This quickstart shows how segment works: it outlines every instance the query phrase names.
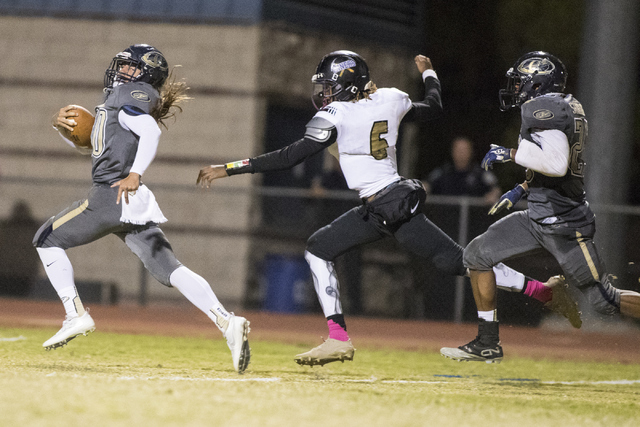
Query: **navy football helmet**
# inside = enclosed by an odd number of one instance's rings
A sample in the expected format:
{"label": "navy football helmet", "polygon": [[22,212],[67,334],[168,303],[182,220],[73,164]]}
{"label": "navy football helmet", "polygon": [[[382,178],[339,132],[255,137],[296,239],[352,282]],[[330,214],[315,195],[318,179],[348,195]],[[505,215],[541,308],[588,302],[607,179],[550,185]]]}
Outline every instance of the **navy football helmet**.
{"label": "navy football helmet", "polygon": [[499,91],[500,109],[503,111],[513,107],[518,107],[528,100],[540,95],[548,93],[563,92],[565,88],[567,79],[567,70],[563,63],[555,56],[546,52],[540,51],[530,52],[518,59],[514,66],[509,69],[506,74],[507,78],[507,88]]}
{"label": "navy football helmet", "polygon": [[312,100],[316,108],[319,109],[334,101],[350,101],[355,99],[365,91],[365,87],[369,83],[370,79],[368,66],[363,58],[355,52],[344,50],[332,52],[323,57],[318,65],[315,73],[312,78],[312,82],[314,86]]}
{"label": "navy football helmet", "polygon": [[168,76],[168,64],[165,58],[161,52],[152,46],[145,44],[136,44],[131,46],[119,53],[113,58],[109,67],[105,72],[104,83],[105,88],[112,88],[115,83],[124,83],[134,81],[139,81],[148,83],[157,89],[161,88]]}

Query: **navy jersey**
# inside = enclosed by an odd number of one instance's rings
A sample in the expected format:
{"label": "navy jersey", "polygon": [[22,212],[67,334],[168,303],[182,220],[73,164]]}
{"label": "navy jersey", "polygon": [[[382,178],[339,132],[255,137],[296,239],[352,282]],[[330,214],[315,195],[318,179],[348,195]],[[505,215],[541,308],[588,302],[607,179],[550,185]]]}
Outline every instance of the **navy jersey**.
{"label": "navy jersey", "polygon": [[571,95],[555,93],[533,98],[522,105],[521,110],[522,123],[519,137],[533,142],[531,134],[538,131],[555,129],[563,132],[567,137],[569,145],[569,163],[567,173],[561,177],[552,177],[527,169],[527,180],[530,190],[528,198],[530,217],[537,222],[548,223],[560,223],[583,224],[593,222],[594,216],[585,200],[584,181],[584,167],[583,154],[588,130],[586,118],[581,104]]}
{"label": "navy jersey", "polygon": [[123,128],[118,119],[118,115],[122,108],[127,108],[128,114],[150,114],[160,100],[160,96],[157,90],[147,83],[141,82],[131,82],[116,86],[106,91],[104,103],[96,107],[95,121],[91,136],[93,148],[92,155],[93,161],[92,172],[93,182],[103,184],[111,184],[128,176],[137,152],[139,137],[128,129]]}

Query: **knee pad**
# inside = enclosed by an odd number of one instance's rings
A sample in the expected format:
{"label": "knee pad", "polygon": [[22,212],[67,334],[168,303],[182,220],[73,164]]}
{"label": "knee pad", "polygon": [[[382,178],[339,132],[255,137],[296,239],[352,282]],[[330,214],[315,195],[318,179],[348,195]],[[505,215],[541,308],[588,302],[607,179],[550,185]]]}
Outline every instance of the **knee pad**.
{"label": "knee pad", "polygon": [[312,235],[311,235],[307,241],[306,247],[306,251],[323,260],[328,261],[332,261],[337,255],[332,252],[330,242],[326,239],[322,239],[321,237],[323,233],[331,225],[328,225],[318,230]]}
{"label": "knee pad", "polygon": [[597,313],[603,314],[608,316],[612,316],[620,313],[620,291],[611,285],[612,275],[606,275],[603,280],[579,288],[586,298],[589,303]]}
{"label": "knee pad", "polygon": [[182,265],[176,258],[168,241],[160,229],[152,228],[135,233],[128,234],[125,238],[125,242],[130,249],[138,256],[143,263],[145,267],[153,277],[165,286],[171,287],[170,276],[176,269]]}
{"label": "knee pad", "polygon": [[473,270],[487,271],[491,270],[493,266],[491,261],[485,258],[480,250],[481,245],[478,238],[476,238],[469,243],[465,248],[463,252],[463,265],[467,268]]}
{"label": "knee pad", "polygon": [[446,274],[451,275],[458,276],[462,276],[466,275],[467,269],[463,266],[462,261],[462,252],[454,256],[450,256],[447,254],[439,254],[434,256],[431,261],[436,268]]}
{"label": "knee pad", "polygon": [[53,216],[47,220],[38,230],[35,235],[32,242],[33,246],[38,247],[48,247],[45,242],[53,230],[53,222],[55,217]]}

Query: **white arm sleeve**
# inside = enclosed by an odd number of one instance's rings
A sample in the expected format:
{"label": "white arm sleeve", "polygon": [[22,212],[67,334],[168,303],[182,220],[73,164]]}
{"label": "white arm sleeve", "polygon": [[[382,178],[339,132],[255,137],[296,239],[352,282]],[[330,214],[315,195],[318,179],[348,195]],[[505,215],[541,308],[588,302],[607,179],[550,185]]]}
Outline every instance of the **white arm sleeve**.
{"label": "white arm sleeve", "polygon": [[58,133],[63,140],[70,146],[74,148],[80,153],[84,155],[90,154],[92,152],[92,148],[79,147],[75,145],[72,141],[66,138],[62,133],[58,132]]}
{"label": "white arm sleeve", "polygon": [[157,123],[153,117],[147,114],[143,114],[138,116],[132,116],[121,110],[118,116],[119,122],[122,127],[133,132],[140,137],[137,152],[132,166],[130,172],[136,173],[142,176],[155,157],[159,142],[161,131]]}
{"label": "white arm sleeve", "polygon": [[436,72],[432,69],[426,69],[422,74],[423,81],[428,77],[430,76],[435,78],[438,79]]}
{"label": "white arm sleeve", "polygon": [[543,130],[530,134],[534,142],[525,139],[521,139],[514,159],[515,163],[548,176],[559,177],[565,175],[568,169],[569,159],[569,144],[566,135],[560,130],[553,129],[551,130]]}

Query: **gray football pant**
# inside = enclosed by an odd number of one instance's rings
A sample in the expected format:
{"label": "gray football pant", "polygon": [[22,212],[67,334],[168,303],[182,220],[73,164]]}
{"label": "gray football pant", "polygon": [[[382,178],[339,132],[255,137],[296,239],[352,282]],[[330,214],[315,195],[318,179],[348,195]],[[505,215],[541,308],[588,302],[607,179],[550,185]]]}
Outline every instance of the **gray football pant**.
{"label": "gray football pant", "polygon": [[33,244],[37,247],[58,247],[64,249],[80,246],[92,242],[110,234],[115,234],[139,257],[151,275],[164,285],[170,286],[169,278],[172,272],[181,265],[174,255],[172,248],[161,229],[155,224],[137,225],[120,222],[122,207],[116,203],[118,189],[105,185],[94,184],[90,191],[87,199],[78,201],[47,221],[40,228],[34,237]]}
{"label": "gray football pant", "polygon": [[595,232],[595,222],[578,228],[559,225],[541,225],[529,219],[528,211],[519,211],[506,216],[489,227],[487,231],[470,242],[464,250],[464,266],[472,270],[489,271],[495,264],[520,256],[530,256],[547,251],[557,260],[568,283],[580,289],[597,311],[606,314],[613,314],[619,312],[620,296],[618,290],[612,286],[606,278],[604,265],[596,249],[593,239]]}

